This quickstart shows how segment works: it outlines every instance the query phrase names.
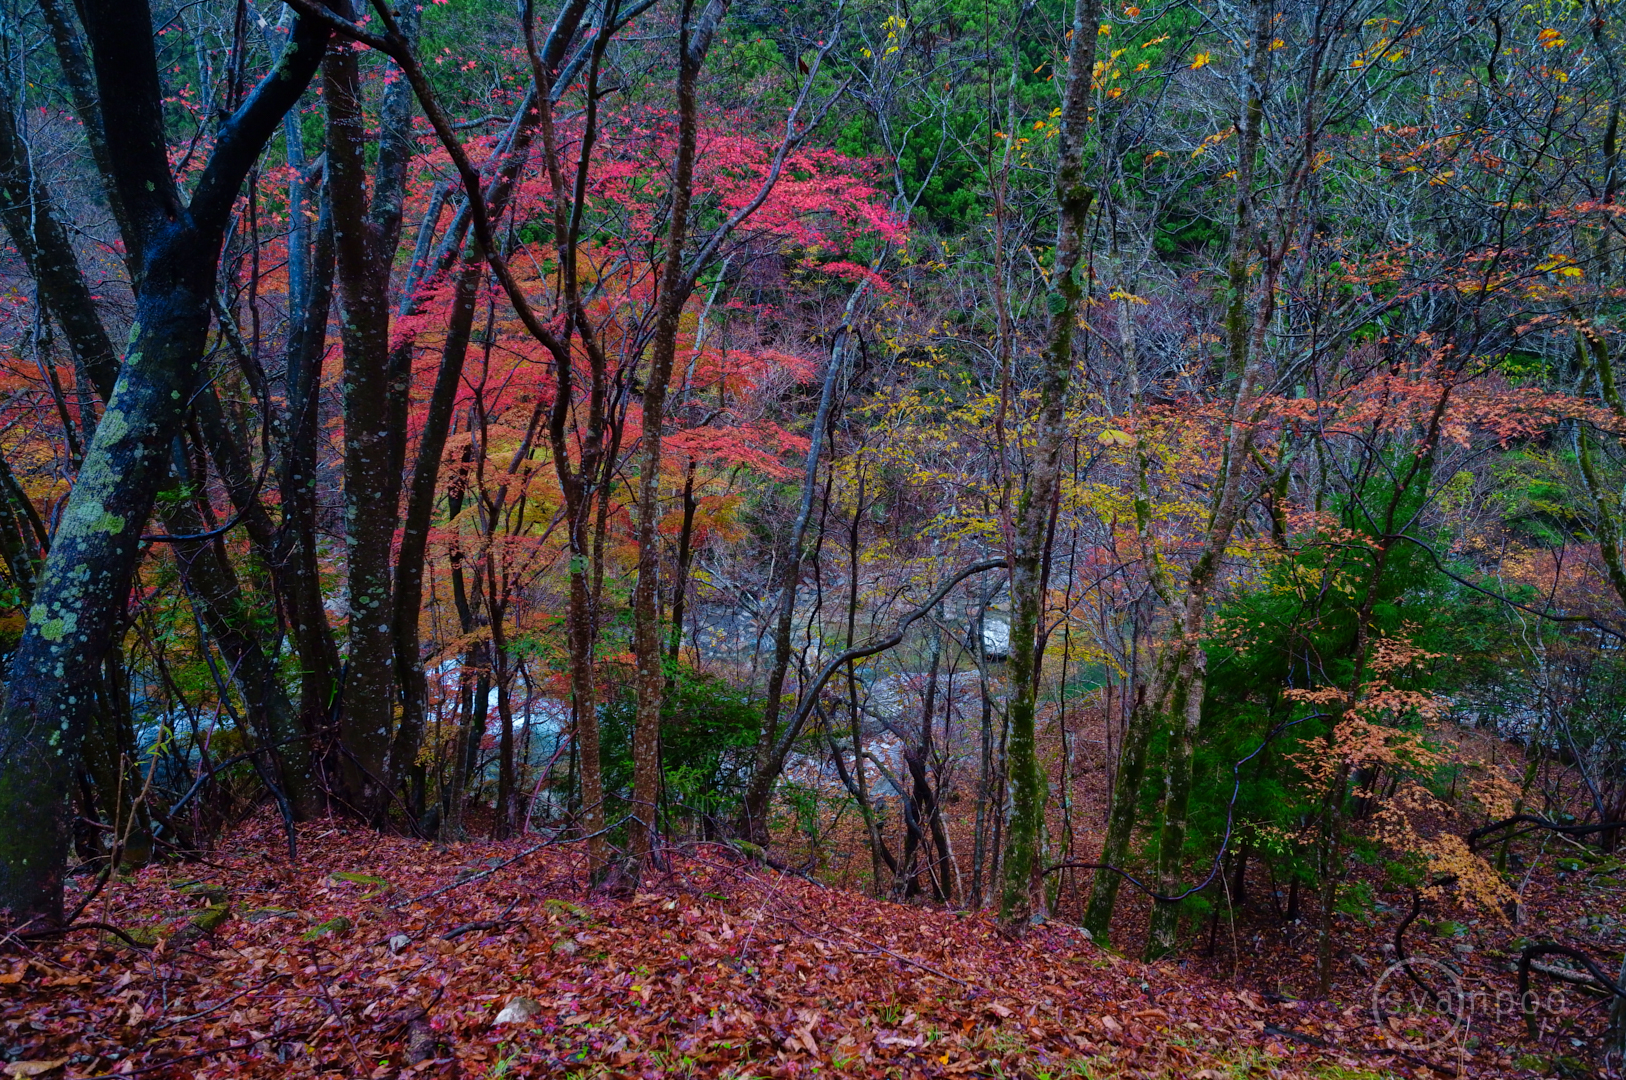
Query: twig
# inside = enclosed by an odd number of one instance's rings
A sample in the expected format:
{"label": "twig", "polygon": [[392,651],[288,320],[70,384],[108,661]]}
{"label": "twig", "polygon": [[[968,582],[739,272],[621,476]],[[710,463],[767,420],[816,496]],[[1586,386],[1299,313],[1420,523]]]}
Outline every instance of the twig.
{"label": "twig", "polygon": [[247,988],[207,1009],[156,1025],[149,1034],[153,1034],[164,1029],[204,1017],[230,1004],[247,995],[262,989],[279,979],[288,977],[288,973],[277,973],[262,982]]}
{"label": "twig", "polygon": [[1332,1048],[1332,1044],[1318,1037],[1274,1024],[1266,1024],[1263,1033],[1284,1037],[1303,1044],[1326,1049]]}
{"label": "twig", "polygon": [[[948,974],[932,966],[861,939],[853,939],[862,947],[857,951],[864,951],[874,955],[884,955],[910,966],[918,968],[935,976],[961,985],[974,992],[992,994],[988,988]],[[790,925],[805,936],[835,948],[845,948],[852,951],[851,945],[831,940],[809,931],[794,920],[786,916],[782,916],[769,912],[771,916]]]}
{"label": "twig", "polygon": [[255,1044],[251,1042],[243,1042],[221,1047],[215,1047],[170,1058],[161,1062],[125,1071],[97,1074],[83,1080],[121,1080],[125,1077],[141,1074],[169,1067],[180,1062],[216,1054],[221,1054],[250,1048]]}
{"label": "twig", "polygon": [[1590,835],[1617,829],[1626,829],[1626,822],[1614,821],[1583,825],[1566,825],[1532,814],[1520,813],[1478,828],[1467,834],[1469,850],[1475,850],[1479,842],[1492,834],[1519,824],[1529,824],[1536,830],[1546,830],[1567,838]]}
{"label": "twig", "polygon": [[1626,998],[1626,990],[1619,986],[1589,957],[1578,949],[1550,942],[1527,945],[1521,952],[1518,964],[1518,986],[1519,1000],[1530,1037],[1535,1038],[1538,1033],[1529,982],[1529,977],[1536,957],[1544,955],[1561,955],[1580,963],[1605,991],[1614,997]]}
{"label": "twig", "polygon": [[37,930],[15,935],[21,940],[32,940],[63,935],[85,929],[99,929],[115,935],[134,948],[149,949],[154,946],[139,941],[120,928],[109,923],[98,921],[86,921],[58,928]]}
{"label": "twig", "polygon": [[547,847],[563,843],[578,843],[603,835],[621,826],[627,819],[623,818],[598,831],[568,840],[549,840],[526,849],[511,857],[487,869],[425,893],[402,901],[391,906],[391,910],[396,910],[448,892],[454,889],[486,877]]}
{"label": "twig", "polygon": [[487,869],[425,893],[390,906],[392,910],[399,909],[445,893],[462,886],[484,878],[540,850],[548,844],[533,845],[510,858]]}
{"label": "twig", "polygon": [[[1435,990],[1424,983],[1414,970],[1404,949],[1403,940],[1405,932],[1420,913],[1423,901],[1422,889],[1414,887],[1412,909],[1397,927],[1394,936],[1394,945],[1397,961],[1404,965],[1404,971],[1412,982],[1431,997],[1435,995]],[[1430,883],[1430,888],[1437,888],[1456,883],[1457,879],[1456,875],[1449,875]]]}
{"label": "twig", "polygon": [[115,864],[110,856],[107,867],[99,874],[97,880],[85,896],[63,922],[67,925],[72,925],[96,898],[111,877]]}
{"label": "twig", "polygon": [[442,940],[451,940],[464,934],[476,931],[498,929],[521,920],[508,920],[507,917],[520,900],[517,896],[495,920],[486,920],[467,922],[456,927],[442,935]]}
{"label": "twig", "polygon": [[1227,808],[1226,825],[1207,877],[1200,882],[1177,894],[1169,895],[1162,894],[1129,872],[1113,864],[1068,860],[1046,868],[1042,873],[1045,877],[1062,869],[1104,870],[1115,874],[1158,903],[1169,904],[1178,903],[1204,889],[1218,876],[1223,859],[1234,831],[1234,815],[1241,784],[1240,768],[1261,753],[1277,735],[1289,728],[1313,719],[1326,718],[1329,714],[1315,713],[1277,724],[1253,751],[1233,764],[1233,788]]}
{"label": "twig", "polygon": [[[738,843],[727,843],[709,840],[691,840],[666,845],[667,850],[686,851],[702,847],[716,847],[752,862],[756,862],[783,873],[796,876],[809,884],[821,889],[832,887],[813,877],[810,870],[794,867],[773,858],[764,849],[747,850]],[[715,868],[718,864],[700,860]]]}
{"label": "twig", "polygon": [[752,916],[750,929],[738,948],[737,955],[743,962],[746,956],[760,922],[761,917],[767,913],[767,908],[783,885],[786,875],[783,871],[769,892],[763,898],[754,916]]}
{"label": "twig", "polygon": [[316,983],[324,1001],[327,1005],[333,1018],[341,1028],[349,1044],[358,1067],[363,1072],[368,1071],[362,1058],[349,1027],[337,1005],[329,994],[314,943],[307,945],[316,973]]}
{"label": "twig", "polygon": [[1590,974],[1532,960],[1530,964],[1530,969],[1558,980],[1609,996],[1607,988],[1598,983]]}

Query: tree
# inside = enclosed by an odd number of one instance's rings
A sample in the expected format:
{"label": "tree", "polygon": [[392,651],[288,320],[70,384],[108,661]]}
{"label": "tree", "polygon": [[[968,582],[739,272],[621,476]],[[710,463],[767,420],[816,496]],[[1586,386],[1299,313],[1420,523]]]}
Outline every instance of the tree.
{"label": "tree", "polygon": [[1035,426],[1035,459],[1023,480],[1011,535],[1011,680],[1009,709],[1011,810],[1000,911],[1002,923],[1012,930],[1043,910],[1042,883],[1044,785],[1035,754],[1035,713],[1041,672],[1038,645],[1045,561],[1051,535],[1049,527],[1058,496],[1061,455],[1067,439],[1065,417],[1075,360],[1073,345],[1085,284],[1078,273],[1084,256],[1089,211],[1095,192],[1086,182],[1084,154],[1101,10],[1095,0],[1076,0],[1069,32],[1068,71],[1061,112],[1055,181],[1058,227],[1046,304],[1049,314],[1046,348],[1040,366],[1040,396]]}
{"label": "tree", "polygon": [[273,69],[223,125],[189,198],[184,196],[167,158],[162,95],[147,3],[92,3],[84,5],[85,30],[93,57],[111,173],[105,177],[128,216],[131,232],[123,239],[140,264],[135,324],[111,399],[91,442],[34,592],[27,625],[12,664],[4,712],[0,714],[0,815],[9,823],[0,844],[0,903],[15,920],[51,922],[61,917],[63,879],[71,832],[67,796],[92,704],[85,691],[111,644],[111,630],[124,604],[141,550],[140,535],[168,469],[167,452],[193,391],[213,304],[218,255],[241,183],[284,114],[297,100],[320,62],[330,32],[308,19],[299,20]]}

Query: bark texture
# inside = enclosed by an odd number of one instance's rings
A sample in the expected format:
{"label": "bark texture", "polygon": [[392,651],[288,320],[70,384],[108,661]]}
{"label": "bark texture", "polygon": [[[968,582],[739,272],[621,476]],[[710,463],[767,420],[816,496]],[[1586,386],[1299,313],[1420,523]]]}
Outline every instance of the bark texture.
{"label": "bark texture", "polygon": [[236,193],[275,126],[302,93],[325,51],[328,31],[301,18],[278,65],[225,124],[188,205],[170,173],[150,9],[142,0],[93,0],[83,5],[116,187],[143,255],[131,340],[107,410],[96,429],[41,574],[13,666],[0,725],[0,897],[0,904],[17,922],[54,921],[61,917],[63,875],[72,835],[68,796],[94,702],[91,690],[109,648],[141,553],[140,538],[158,487],[169,474],[168,450],[195,387],[209,323],[219,251]]}
{"label": "bark texture", "polygon": [[1008,759],[1011,808],[999,918],[1008,929],[1015,929],[1043,910],[1041,851],[1045,786],[1035,751],[1035,714],[1041,671],[1038,638],[1043,602],[1043,572],[1052,508],[1058,495],[1061,456],[1067,436],[1065,414],[1074,363],[1073,342],[1084,285],[1076,275],[1083,256],[1087,217],[1094,195],[1084,176],[1084,146],[1089,119],[1090,81],[1095,59],[1101,9],[1098,0],[1076,0],[1072,21],[1067,82],[1061,114],[1055,190],[1058,208],[1058,231],[1048,304],[1050,317],[1039,382],[1040,401],[1034,436],[1034,459],[1018,500],[1010,553],[1012,603]]}
{"label": "bark texture", "polygon": [[[389,346],[391,268],[400,235],[406,172],[412,150],[411,126],[412,88],[398,73],[384,94],[378,152],[370,199],[367,192],[366,143],[358,54],[350,49],[332,51],[324,63],[324,97],[328,113],[327,177],[335,224],[335,248],[343,352],[345,539],[349,644],[343,697],[341,773],[346,800],[355,813],[380,821],[389,801],[388,754],[394,727],[395,678],[392,626],[393,542],[397,523],[407,386]],[[410,36],[415,29],[417,10],[409,5],[401,21]]]}

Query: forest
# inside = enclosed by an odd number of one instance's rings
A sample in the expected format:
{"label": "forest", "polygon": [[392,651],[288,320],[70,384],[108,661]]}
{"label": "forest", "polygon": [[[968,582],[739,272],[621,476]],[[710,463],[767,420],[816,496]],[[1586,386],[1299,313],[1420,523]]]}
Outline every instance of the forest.
{"label": "forest", "polygon": [[1626,1076],[1626,380],[1626,5],[1602,0],[0,0],[0,1064],[8,1077],[1284,1077]]}

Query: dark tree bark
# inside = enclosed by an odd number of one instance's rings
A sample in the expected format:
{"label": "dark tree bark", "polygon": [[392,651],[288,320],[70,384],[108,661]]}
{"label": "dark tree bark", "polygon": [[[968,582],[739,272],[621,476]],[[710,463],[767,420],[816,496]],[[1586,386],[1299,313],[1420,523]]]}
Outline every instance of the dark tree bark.
{"label": "dark tree bark", "polygon": [[[8,103],[0,99],[0,217],[22,253],[39,288],[40,299],[62,327],[78,370],[88,375],[103,403],[110,401],[119,366],[91,294],[45,185],[34,175]],[[281,745],[272,755],[281,761],[282,788],[292,794],[301,817],[317,812],[310,785],[309,744],[292,742],[291,709],[260,638],[253,630],[236,576],[217,539],[176,545],[183,583],[199,617],[230,660],[233,681],[241,688],[257,736],[266,746]],[[253,483],[250,471],[226,428],[219,401],[211,388],[195,397],[200,419],[218,442],[216,457],[227,461],[239,475],[233,490]],[[170,535],[203,533],[205,523],[185,499],[170,504],[162,517]],[[264,551],[269,549],[271,522],[250,491],[245,502],[247,528]],[[97,744],[113,744],[103,737]]]}
{"label": "dark tree bark", "polygon": [[[104,404],[111,398],[119,366],[91,294],[46,187],[32,171],[25,145],[16,127],[9,101],[0,100],[0,217],[22,254],[39,289],[40,299],[64,331],[78,371],[89,378]],[[309,745],[289,744],[287,700],[275,678],[274,667],[248,623],[237,579],[214,540],[188,544],[180,559],[183,581],[198,614],[232,659],[234,679],[242,690],[258,734],[266,745],[283,742],[287,748],[276,756],[284,762],[282,787],[294,793],[302,814],[314,812],[309,787]],[[183,502],[176,502],[163,516],[170,534],[191,534],[203,531],[202,520]],[[95,748],[124,747],[113,736],[120,729],[103,694],[97,729],[110,729],[92,739]],[[220,421],[218,400],[210,389],[197,399],[209,420]],[[260,525],[256,539],[267,538],[270,522],[258,504],[249,526]],[[107,778],[118,765],[116,753],[111,762],[94,769]],[[80,417],[89,433],[95,430],[89,415]]]}
{"label": "dark tree bark", "polygon": [[62,0],[38,0],[38,8],[45,17],[64,78],[94,161],[103,181],[104,194],[120,234],[125,239],[125,263],[131,274],[132,286],[139,285],[141,269],[141,233],[132,225],[118,186],[112,154],[105,131],[91,61],[78,32],[63,9]]}
{"label": "dark tree bark", "polygon": [[846,650],[826,663],[804,686],[801,701],[786,722],[776,727],[777,735],[765,751],[759,743],[757,763],[758,767],[747,790],[745,812],[749,816],[754,805],[762,817],[748,817],[739,825],[743,828],[754,820],[765,822],[765,814],[772,788],[806,723],[819,704],[819,693],[836,673],[853,662],[892,649],[902,642],[910,626],[929,615],[953,589],[969,577],[1006,566],[1005,559],[994,558],[975,562],[958,571],[941,583],[921,606],[904,615],[890,635]]}
{"label": "dark tree bark", "polygon": [[[492,538],[488,536],[485,559],[487,607],[491,631],[490,653],[492,685],[496,692],[499,727],[498,754],[498,789],[492,835],[494,839],[504,839],[514,834],[519,825],[518,813],[522,800],[517,790],[516,745],[511,694],[515,671],[511,661],[505,626],[509,594],[497,572],[497,560],[492,550]],[[499,516],[493,514],[493,532]]]}
{"label": "dark tree bark", "polygon": [[[388,756],[392,737],[396,680],[393,661],[393,541],[398,518],[406,387],[401,375],[403,361],[390,353],[391,271],[400,236],[406,173],[413,147],[411,130],[412,88],[399,73],[386,90],[381,112],[381,132],[370,200],[367,189],[366,141],[358,53],[348,49],[331,51],[324,63],[324,98],[327,109],[327,177],[335,224],[335,251],[343,349],[344,445],[344,513],[349,644],[343,697],[341,774],[347,804],[366,819],[381,822],[389,801]],[[415,36],[417,7],[407,5],[401,22],[409,37]],[[347,2],[340,13],[351,15]]]}
{"label": "dark tree bark", "polygon": [[[602,834],[605,820],[594,656],[598,627],[590,560],[595,556],[591,527],[595,486],[615,459],[606,444],[611,418],[607,415],[608,361],[593,332],[578,286],[577,271],[586,170],[597,134],[600,68],[608,38],[603,14],[594,28],[589,54],[584,125],[577,159],[581,164],[568,187],[551,111],[553,75],[533,49],[533,74],[540,110],[540,129],[553,209],[553,243],[560,263],[561,303],[569,330],[577,339],[589,365],[589,381],[585,403],[576,398],[574,349],[569,339],[550,341],[532,331],[553,355],[556,390],[547,421],[547,436],[564,504],[569,587],[566,621],[574,735],[580,770],[580,826],[587,839],[589,873],[598,880],[608,871],[607,846]],[[573,440],[579,448],[579,463],[572,465]],[[529,46],[531,29],[525,24]]]}
{"label": "dark tree bark", "polygon": [[676,667],[680,658],[687,607],[687,599],[693,559],[693,530],[698,503],[694,493],[696,462],[691,458],[685,470],[685,480],[681,495],[681,519],[673,577],[671,611],[666,656],[669,672],[665,686],[669,692],[675,680]]}
{"label": "dark tree bark", "polygon": [[16,922],[55,922],[61,918],[63,877],[72,834],[68,797],[94,701],[89,691],[111,644],[141,552],[140,538],[158,487],[169,474],[168,450],[195,387],[209,322],[220,248],[238,189],[281,117],[295,103],[319,64],[329,35],[327,29],[300,18],[278,65],[225,124],[187,204],[170,172],[150,9],[142,0],[88,0],[83,7],[116,189],[143,257],[134,328],[117,383],[61,518],[12,668],[0,728],[0,904]]}
{"label": "dark tree bark", "polygon": [[429,528],[439,495],[439,476],[471,336],[478,286],[483,274],[483,261],[476,257],[462,265],[456,282],[436,380],[430,395],[426,416],[407,490],[394,582],[395,594],[392,637],[395,672],[400,689],[402,712],[390,754],[391,784],[398,789],[415,763],[421,744],[427,712],[428,685],[420,641],[419,625]]}
{"label": "dark tree bark", "polygon": [[150,857],[153,843],[152,816],[146,802],[135,799],[142,785],[122,650],[116,645],[108,650],[101,678],[95,684],[96,708],[86,732],[82,775],[88,780],[84,797],[86,808],[95,818],[111,828],[115,852],[106,851],[98,836],[80,852],[84,857],[115,855],[122,865],[141,865]]}
{"label": "dark tree bark", "polygon": [[[678,150],[672,178],[671,204],[666,223],[666,251],[659,282],[658,311],[643,399],[642,450],[638,488],[638,573],[633,600],[637,703],[633,740],[633,800],[629,830],[631,856],[640,869],[649,861],[657,838],[657,802],[660,784],[659,727],[665,681],[659,625],[659,574],[661,545],[657,533],[662,464],[662,433],[667,395],[675,360],[679,319],[694,282],[684,267],[697,137],[696,81],[710,40],[710,32],[690,26],[691,5],[683,3],[678,44]],[[708,12],[713,26],[727,3],[715,1]]]}
{"label": "dark tree bark", "polygon": [[[242,694],[252,735],[277,767],[273,775],[294,816],[305,821],[321,813],[321,804],[314,784],[310,742],[300,728],[297,713],[280,679],[274,657],[266,650],[263,635],[257,632],[242,589],[221,537],[216,534],[205,539],[174,542],[173,552],[186,594],[200,623],[226,660],[226,675]],[[211,523],[199,510],[199,478],[192,475],[178,439],[174,467],[179,489],[162,503],[160,516],[169,535],[208,536]]]}
{"label": "dark tree bark", "polygon": [[867,286],[859,285],[849,297],[843,324],[836,332],[824,376],[819,406],[814,418],[798,513],[789,540],[774,623],[774,660],[769,672],[763,719],[754,758],[751,781],[743,802],[739,831],[754,842],[765,846],[768,841],[767,817],[773,789],[782,768],[780,718],[784,685],[790,663],[795,603],[801,580],[807,530],[811,517],[815,486],[826,431],[855,334],[851,321]]}
{"label": "dark tree bark", "polygon": [[0,219],[22,257],[38,289],[40,299],[62,329],[77,367],[88,375],[102,400],[110,399],[118,370],[117,356],[100,319],[65,229],[57,214],[47,188],[33,172],[25,146],[16,125],[13,101],[0,89]]}
{"label": "dark tree bark", "polygon": [[[928,775],[932,743],[932,729],[941,663],[941,631],[934,628],[931,653],[931,662],[924,694],[918,742],[911,744],[906,732],[893,731],[903,744],[903,758],[910,781],[908,792],[904,792],[906,834],[901,867],[894,884],[894,895],[915,895],[920,891],[918,861],[928,842],[927,834],[935,809],[935,799]],[[941,902],[945,897],[938,874],[928,869],[935,900]]]}
{"label": "dark tree bark", "polygon": [[325,197],[321,203],[312,247],[299,298],[299,314],[286,346],[285,381],[286,412],[279,430],[279,484],[282,518],[272,542],[272,563],[285,616],[300,663],[300,714],[304,733],[318,737],[313,752],[332,741],[324,733],[338,693],[341,663],[322,595],[316,531],[317,507],[316,503],[319,396],[334,273],[334,233],[331,203]]}

